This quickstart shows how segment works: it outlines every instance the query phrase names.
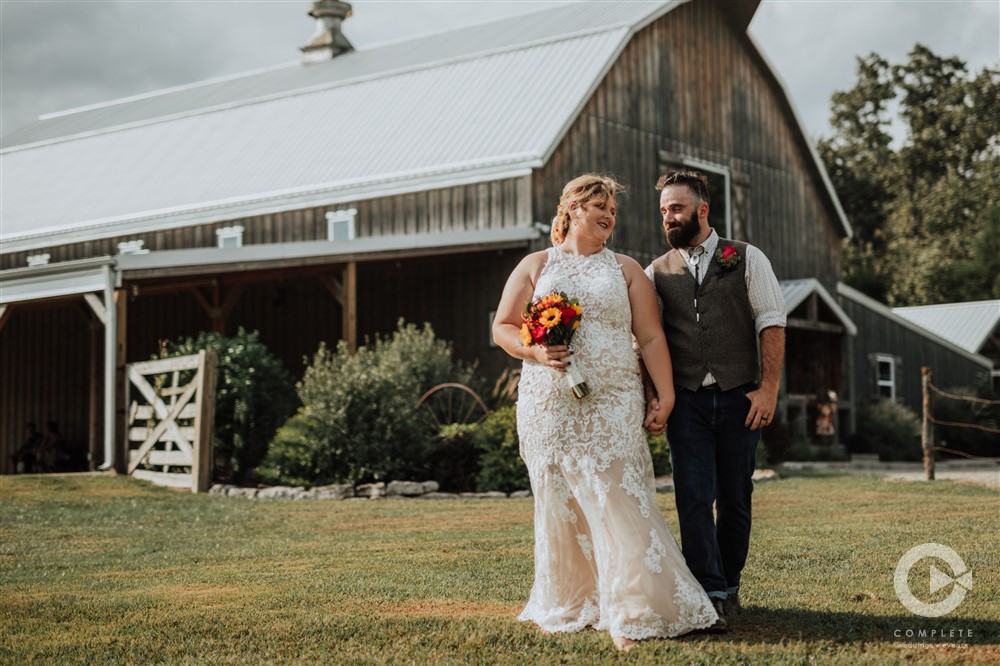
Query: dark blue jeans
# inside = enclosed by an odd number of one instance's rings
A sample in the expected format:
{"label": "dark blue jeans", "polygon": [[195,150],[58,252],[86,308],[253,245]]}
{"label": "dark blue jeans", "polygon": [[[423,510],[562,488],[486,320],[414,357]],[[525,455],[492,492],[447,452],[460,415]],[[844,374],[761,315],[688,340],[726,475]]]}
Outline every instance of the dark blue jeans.
{"label": "dark blue jeans", "polygon": [[743,425],[751,404],[745,393],[757,389],[755,383],[728,391],[714,389],[688,390],[678,387],[675,406],[668,423],[667,434],[672,462],[676,504],[679,516],[682,550],[687,564],[710,597],[723,599],[739,590],[741,572],[747,559],[751,526],[752,477],[760,431],[751,431]]}

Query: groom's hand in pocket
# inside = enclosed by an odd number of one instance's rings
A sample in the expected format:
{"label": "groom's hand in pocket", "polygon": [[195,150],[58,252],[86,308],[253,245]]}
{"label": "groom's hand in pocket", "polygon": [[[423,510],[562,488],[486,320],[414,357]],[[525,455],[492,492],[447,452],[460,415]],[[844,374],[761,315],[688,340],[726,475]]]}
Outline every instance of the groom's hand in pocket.
{"label": "groom's hand in pocket", "polygon": [[777,390],[770,390],[764,386],[756,390],[748,392],[746,395],[751,404],[745,422],[745,426],[752,431],[760,429],[772,423],[777,403]]}

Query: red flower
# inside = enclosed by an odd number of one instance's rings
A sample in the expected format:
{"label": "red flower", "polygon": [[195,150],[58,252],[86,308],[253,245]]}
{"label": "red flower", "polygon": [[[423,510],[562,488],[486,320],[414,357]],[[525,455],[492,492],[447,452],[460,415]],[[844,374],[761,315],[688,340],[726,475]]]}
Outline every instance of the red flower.
{"label": "red flower", "polygon": [[564,307],[560,308],[561,316],[561,322],[563,325],[567,325],[571,324],[577,315],[576,311],[571,307]]}
{"label": "red flower", "polygon": [[727,247],[717,249],[714,255],[719,267],[719,275],[732,270],[737,266],[741,259],[739,252],[734,246],[725,246]]}
{"label": "red flower", "polygon": [[546,330],[544,326],[538,326],[533,329],[531,333],[532,337],[536,344],[541,344],[544,342],[545,334]]}

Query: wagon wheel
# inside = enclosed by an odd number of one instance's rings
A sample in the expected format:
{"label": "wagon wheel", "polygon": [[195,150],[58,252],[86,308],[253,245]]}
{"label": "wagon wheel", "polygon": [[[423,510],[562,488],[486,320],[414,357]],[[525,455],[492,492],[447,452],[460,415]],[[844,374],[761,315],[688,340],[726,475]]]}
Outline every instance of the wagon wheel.
{"label": "wagon wheel", "polygon": [[485,403],[477,393],[466,385],[458,383],[443,383],[432,388],[423,395],[418,401],[417,406],[431,421],[438,430],[443,426],[453,424],[478,424],[485,419],[489,411]]}

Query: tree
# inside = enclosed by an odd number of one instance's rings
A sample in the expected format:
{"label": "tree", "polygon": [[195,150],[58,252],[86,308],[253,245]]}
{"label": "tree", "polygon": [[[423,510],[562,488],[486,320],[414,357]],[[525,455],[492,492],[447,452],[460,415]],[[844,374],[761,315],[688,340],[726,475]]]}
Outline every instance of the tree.
{"label": "tree", "polygon": [[[833,136],[820,140],[819,151],[856,236],[845,244],[844,261],[845,282],[875,298],[896,306],[996,298],[996,237],[998,194],[995,185],[1000,174],[1000,70],[986,68],[971,78],[961,59],[941,57],[917,43],[905,64],[893,65],[874,53],[858,60],[858,82],[852,90],[835,92],[831,100]],[[902,134],[901,141],[893,141],[893,134]]]}

